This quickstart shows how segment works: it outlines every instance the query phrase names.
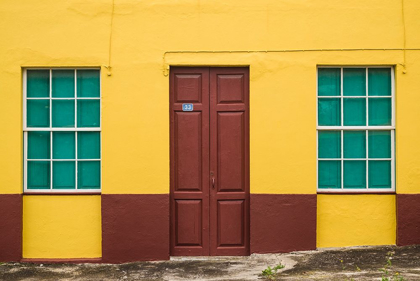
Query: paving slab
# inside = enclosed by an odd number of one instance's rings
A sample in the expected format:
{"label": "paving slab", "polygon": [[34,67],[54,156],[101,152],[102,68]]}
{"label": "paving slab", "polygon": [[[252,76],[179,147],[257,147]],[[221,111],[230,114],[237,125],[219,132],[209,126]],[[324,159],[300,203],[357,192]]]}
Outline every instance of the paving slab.
{"label": "paving slab", "polygon": [[[0,280],[23,280],[27,281],[38,280],[93,280],[166,280],[170,281],[185,280],[305,280],[382,280],[382,277],[387,277],[391,280],[420,280],[420,245],[401,247],[391,246],[369,247],[339,248],[279,254],[256,254],[246,257],[173,257],[170,261],[137,262],[121,264],[68,264],[24,263],[0,263]],[[275,275],[263,276],[261,271],[280,264],[286,266]]]}

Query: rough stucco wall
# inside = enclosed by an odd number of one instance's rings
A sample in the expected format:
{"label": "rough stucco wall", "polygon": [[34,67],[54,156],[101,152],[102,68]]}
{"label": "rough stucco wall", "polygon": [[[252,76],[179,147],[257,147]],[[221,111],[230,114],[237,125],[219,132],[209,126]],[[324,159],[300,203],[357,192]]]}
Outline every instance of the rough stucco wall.
{"label": "rough stucco wall", "polygon": [[[399,48],[403,46],[401,10],[401,2],[388,0],[337,2],[333,0],[300,1],[211,1],[138,1],[116,0],[112,40],[112,77],[107,77],[104,70],[102,83],[103,111],[103,193],[167,193],[169,189],[169,125],[168,78],[162,75],[162,54],[168,50],[249,50],[335,48]],[[167,54],[168,64],[199,65],[251,65],[251,193],[314,193],[316,184],[315,141],[315,106],[316,64],[398,64],[403,62],[402,51],[379,51],[375,52],[343,52],[220,54]],[[31,1],[16,2],[7,0],[0,5],[0,24],[8,27],[1,30],[0,56],[1,86],[0,121],[3,127],[0,168],[0,184],[2,193],[20,193],[22,185],[22,145],[21,120],[21,66],[100,66],[108,64],[108,55],[112,2],[75,0],[63,2],[43,0],[34,6]],[[397,105],[401,104],[398,93],[414,94],[420,86],[414,79],[418,71],[414,63],[418,56],[417,52],[407,52],[408,73],[404,76],[397,70],[397,78],[403,87],[398,86]],[[415,34],[420,22],[416,16],[420,9],[420,3],[413,0],[406,0],[407,47],[412,48],[420,45],[420,39]],[[411,165],[420,153],[408,146],[404,147],[397,144],[397,153],[411,152],[409,162],[400,163],[399,171],[407,171],[403,165]],[[397,123],[405,120],[405,114],[411,117],[418,104],[414,96],[408,103],[410,111],[397,107]],[[415,187],[420,181],[420,176],[414,173],[410,185]],[[420,134],[410,132],[414,144],[420,139]],[[405,174],[409,171],[399,173],[397,178],[405,178]]]}
{"label": "rough stucco wall", "polygon": [[[115,0],[114,24],[112,31],[112,76],[107,76],[104,67],[102,74],[102,172],[103,194],[168,194],[169,187],[169,77],[162,75],[164,68],[162,56],[167,50],[259,50],[351,48],[403,48],[403,32],[400,1],[384,0],[363,1],[307,0],[215,1],[186,0],[182,1],[159,0],[151,1]],[[419,193],[420,179],[420,151],[417,144],[420,140],[420,99],[419,92],[420,56],[419,51],[407,51],[407,74],[402,74],[403,53],[399,51],[380,51],[326,52],[315,52],[192,54],[168,54],[165,58],[167,65],[250,65],[250,181],[251,193],[285,194],[316,194],[316,66],[320,64],[343,65],[397,65],[396,117],[397,193]],[[13,194],[22,193],[22,93],[21,68],[31,66],[62,67],[108,65],[112,2],[75,0],[65,1],[44,0],[39,2],[2,0],[0,6],[0,42],[0,143],[0,193]],[[417,0],[405,0],[407,48],[419,48],[420,4]],[[46,205],[46,212],[66,213],[64,205]],[[395,211],[390,204],[384,204],[383,212],[395,218]],[[30,222],[28,210],[24,215],[24,224]],[[92,212],[98,217],[101,209],[95,208]],[[24,244],[33,241],[24,235]],[[48,197],[36,197],[41,201],[49,201]],[[320,204],[320,214],[328,211]],[[87,221],[78,221],[78,228]],[[53,255],[63,255],[53,251]]]}
{"label": "rough stucco wall", "polygon": [[101,257],[101,200],[100,196],[91,196],[87,195],[77,196],[24,196],[23,201],[23,258],[96,258]]}
{"label": "rough stucco wall", "polygon": [[396,244],[396,238],[395,195],[318,195],[317,228],[317,247],[339,247],[369,245],[390,245]]}

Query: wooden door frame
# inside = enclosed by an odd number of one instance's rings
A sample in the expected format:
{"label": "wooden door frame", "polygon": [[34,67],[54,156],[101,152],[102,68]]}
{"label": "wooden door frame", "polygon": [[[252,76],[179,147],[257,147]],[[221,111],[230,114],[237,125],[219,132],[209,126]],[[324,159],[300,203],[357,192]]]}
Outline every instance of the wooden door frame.
{"label": "wooden door frame", "polygon": [[[238,255],[246,256],[250,254],[250,145],[249,147],[250,137],[249,131],[250,129],[250,122],[249,118],[250,112],[249,85],[250,87],[249,74],[250,71],[249,66],[192,66],[174,66],[170,68],[169,78],[170,88],[169,94],[170,110],[170,214],[169,212],[170,220],[170,255],[177,255],[173,251],[175,243],[174,223],[173,220],[175,212],[174,195],[175,178],[174,171],[175,164],[174,161],[174,122],[173,118],[174,102],[174,84],[173,71],[185,70],[187,73],[189,69],[193,70],[202,69],[208,69],[209,74],[208,81],[209,92],[208,101],[209,124],[207,145],[209,152],[209,162],[211,157],[210,153],[210,137],[210,128],[211,118],[210,114],[211,100],[212,99],[210,91],[210,75],[211,69],[219,68],[220,69],[241,69],[246,72],[245,91],[245,101],[246,105],[245,112],[245,123],[244,127],[245,131],[244,137],[245,147],[245,198],[245,208],[244,212],[245,222],[245,235],[244,240],[245,250],[241,250],[237,251]],[[207,168],[207,173],[203,173],[203,180],[204,178],[204,174],[207,174],[208,190],[207,206],[203,206],[208,214],[207,223],[210,229],[211,204],[211,182],[209,174],[210,174],[210,162]],[[211,229],[208,230],[208,234],[207,241],[208,249],[207,253],[199,254],[194,254],[194,251],[187,255],[204,256],[216,255],[216,251],[211,251]],[[218,254],[219,255],[223,255],[223,251]]]}

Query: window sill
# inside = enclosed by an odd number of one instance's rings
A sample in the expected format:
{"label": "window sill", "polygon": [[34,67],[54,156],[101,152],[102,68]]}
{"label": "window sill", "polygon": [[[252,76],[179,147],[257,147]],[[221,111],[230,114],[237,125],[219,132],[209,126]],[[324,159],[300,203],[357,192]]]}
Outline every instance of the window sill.
{"label": "window sill", "polygon": [[367,195],[365,194],[372,195],[380,195],[384,194],[385,195],[396,194],[396,192],[394,191],[385,191],[367,192],[362,192],[364,191],[356,192],[346,192],[322,191],[318,191],[317,194],[321,194],[338,195]]}
{"label": "window sill", "polygon": [[101,195],[101,191],[97,191],[99,192],[24,192],[23,195]]}

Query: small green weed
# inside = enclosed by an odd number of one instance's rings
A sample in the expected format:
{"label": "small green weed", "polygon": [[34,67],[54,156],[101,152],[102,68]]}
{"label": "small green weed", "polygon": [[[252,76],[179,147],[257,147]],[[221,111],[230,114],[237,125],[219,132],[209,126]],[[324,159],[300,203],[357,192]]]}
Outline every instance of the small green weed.
{"label": "small green weed", "polygon": [[275,280],[278,270],[282,269],[286,266],[284,265],[280,263],[280,264],[272,268],[269,266],[264,270],[262,272],[262,276],[270,280]]}
{"label": "small green weed", "polygon": [[382,273],[381,281],[404,281],[405,279],[397,272],[396,271],[393,275],[390,269],[392,266],[392,260],[391,262],[392,257],[394,254],[394,252],[388,252],[387,254],[386,263],[383,268],[379,269]]}
{"label": "small green weed", "polygon": [[[382,272],[381,281],[405,281],[404,277],[399,274],[401,273],[397,272],[393,273],[392,268],[391,270],[392,264],[392,260],[391,262],[392,257],[394,254],[394,252],[388,252],[386,258],[386,264],[379,270]],[[343,272],[346,268],[346,265],[345,267],[344,262],[341,258],[340,262]],[[352,278],[347,278],[344,280],[349,281],[354,281],[354,279]],[[356,266],[356,270],[360,272],[361,270],[357,264]]]}

